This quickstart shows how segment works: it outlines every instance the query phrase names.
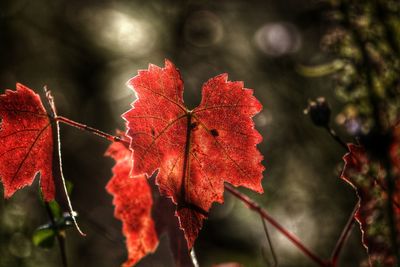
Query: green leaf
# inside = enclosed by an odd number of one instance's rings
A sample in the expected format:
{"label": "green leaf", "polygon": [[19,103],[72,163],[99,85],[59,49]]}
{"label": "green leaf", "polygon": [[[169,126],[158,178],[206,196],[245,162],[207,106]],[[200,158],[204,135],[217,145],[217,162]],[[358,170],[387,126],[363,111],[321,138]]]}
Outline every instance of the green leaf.
{"label": "green leaf", "polygon": [[73,183],[69,180],[66,179],[65,181],[66,183],[67,192],[69,196],[70,196],[74,187]]}
{"label": "green leaf", "polygon": [[301,74],[307,77],[319,77],[327,75],[332,74],[344,68],[345,65],[343,61],[339,60],[334,60],[334,61],[327,63],[319,65],[313,66],[298,65],[297,67],[297,71]]}
{"label": "green leaf", "polygon": [[51,211],[55,220],[57,220],[62,217],[62,212],[60,207],[58,203],[54,200],[48,203]]}
{"label": "green leaf", "polygon": [[38,230],[37,228],[33,234],[32,239],[32,240],[35,246],[41,247],[44,248],[50,248],[54,245],[55,237],[56,235],[54,230],[53,229],[43,228],[38,228]]}

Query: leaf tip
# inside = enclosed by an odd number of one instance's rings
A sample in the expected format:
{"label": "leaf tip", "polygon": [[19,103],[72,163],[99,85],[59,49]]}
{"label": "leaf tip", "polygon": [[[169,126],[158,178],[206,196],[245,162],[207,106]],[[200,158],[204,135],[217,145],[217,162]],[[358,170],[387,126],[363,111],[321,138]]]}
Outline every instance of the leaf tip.
{"label": "leaf tip", "polygon": [[166,58],[164,61],[164,64],[166,69],[171,68],[177,69],[176,68],[176,67],[172,62],[172,61]]}
{"label": "leaf tip", "polygon": [[21,83],[17,82],[16,85],[16,91],[26,91],[32,93],[36,95],[33,90]]}

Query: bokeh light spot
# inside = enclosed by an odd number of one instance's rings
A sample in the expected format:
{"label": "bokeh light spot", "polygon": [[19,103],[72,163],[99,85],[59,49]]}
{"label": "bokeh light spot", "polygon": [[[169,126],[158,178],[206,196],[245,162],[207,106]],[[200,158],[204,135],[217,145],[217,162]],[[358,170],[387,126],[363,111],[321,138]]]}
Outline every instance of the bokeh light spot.
{"label": "bokeh light spot", "polygon": [[140,57],[149,54],[155,47],[157,36],[155,27],[148,21],[139,16],[122,12],[116,9],[100,9],[94,12],[85,13],[86,20],[91,24],[90,27],[94,34],[95,39],[99,42],[99,45],[103,46],[115,52],[124,54],[130,57]]}
{"label": "bokeh light spot", "polygon": [[267,55],[272,56],[281,56],[286,54],[293,53],[299,50],[301,46],[301,37],[297,29],[294,25],[284,22],[279,22],[277,23],[267,23],[257,30],[254,37],[256,45],[261,51]]}

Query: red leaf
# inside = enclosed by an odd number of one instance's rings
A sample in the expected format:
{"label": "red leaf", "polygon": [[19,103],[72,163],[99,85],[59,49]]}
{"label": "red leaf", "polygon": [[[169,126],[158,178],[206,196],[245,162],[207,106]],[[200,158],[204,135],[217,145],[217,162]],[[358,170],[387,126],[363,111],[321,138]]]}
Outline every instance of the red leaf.
{"label": "red leaf", "polygon": [[[363,245],[366,247],[369,257],[369,265],[374,266],[391,267],[396,266],[395,258],[391,249],[390,232],[388,221],[387,206],[388,197],[386,192],[386,188],[383,169],[379,163],[370,161],[364,148],[356,145],[350,144],[348,147],[350,152],[344,156],[345,165],[341,177],[355,189],[360,200],[360,205],[355,216],[361,228]],[[400,233],[400,212],[398,203],[400,188],[400,180],[396,179],[396,188],[394,205],[394,209],[397,210],[397,232]],[[400,241],[400,236],[397,237]]]}
{"label": "red leaf", "polygon": [[54,199],[55,189],[52,174],[53,146],[53,142],[51,122],[43,106],[39,96],[30,89],[18,83],[16,91],[6,90],[5,94],[0,95],[0,115],[1,119],[0,138],[0,177],[4,186],[4,193],[6,198],[10,197],[19,189],[25,186],[32,184],[36,174],[40,171],[40,184],[45,200],[48,201]]}
{"label": "red leaf", "polygon": [[[191,261],[187,247],[184,243],[183,233],[179,231],[177,218],[174,215],[174,209],[172,203],[161,196],[155,188],[149,186],[148,180],[143,177],[130,178],[129,174],[132,164],[130,151],[123,143],[112,143],[105,154],[115,159],[116,163],[113,169],[114,175],[106,187],[108,192],[114,196],[115,216],[123,222],[123,232],[127,239],[128,260],[122,266],[129,266],[133,265],[149,253],[154,252],[158,244],[158,237],[165,233],[167,234],[170,242],[170,247],[176,266],[183,266],[188,267],[193,265]],[[155,224],[152,218],[155,218]]]}
{"label": "red leaf", "polygon": [[264,191],[261,186],[262,172],[264,168],[261,164],[262,156],[255,146],[263,139],[255,129],[251,118],[261,110],[262,106],[252,94],[252,90],[243,88],[243,82],[228,82],[226,73],[211,79],[202,86],[202,103],[193,110],[188,110],[183,103],[183,83],[178,71],[171,62],[166,61],[163,69],[151,64],[148,70],[139,71],[138,75],[129,81],[128,85],[134,89],[138,98],[133,104],[133,108],[123,115],[127,122],[128,130],[127,134],[131,139],[134,163],[132,171],[133,175],[151,175],[158,169],[156,181],[162,194],[171,198],[177,206],[177,215],[190,249],[195,240],[213,202],[223,202],[224,180],[236,186],[244,186],[260,193]]}
{"label": "red leaf", "polygon": [[152,192],[154,201],[153,210],[152,214],[156,224],[156,230],[159,236],[166,234],[169,240],[169,247],[171,251],[175,266],[188,267],[194,267],[187,245],[183,232],[179,228],[179,224],[178,219],[175,215],[175,205],[170,201],[164,197],[160,195],[159,191],[156,185],[153,177],[148,180],[152,188]]}
{"label": "red leaf", "polygon": [[123,222],[123,232],[127,240],[126,244],[128,252],[128,260],[121,266],[132,266],[149,253],[154,252],[158,244],[158,238],[153,221],[151,217],[151,212],[153,201],[150,188],[148,184],[147,180],[144,176],[132,178],[129,175],[131,168],[131,153],[129,149],[121,143],[112,143],[106,152],[106,155],[111,157],[117,162],[113,168],[113,176],[106,187],[107,191],[114,196],[113,204],[115,205],[115,217],[119,219]]}

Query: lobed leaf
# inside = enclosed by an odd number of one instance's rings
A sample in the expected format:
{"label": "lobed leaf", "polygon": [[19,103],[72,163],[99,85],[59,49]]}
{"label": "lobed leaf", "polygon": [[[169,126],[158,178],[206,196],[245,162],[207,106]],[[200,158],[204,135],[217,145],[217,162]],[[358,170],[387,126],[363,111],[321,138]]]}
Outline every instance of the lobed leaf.
{"label": "lobed leaf", "polygon": [[25,186],[32,184],[37,173],[40,172],[40,184],[44,199],[47,201],[54,199],[55,189],[52,172],[53,148],[53,138],[51,125],[51,121],[43,106],[39,96],[27,87],[21,84],[16,84],[16,91],[8,90],[0,96],[0,116],[1,120],[0,133],[0,178],[4,186],[4,194],[6,198],[10,197],[18,190]]}
{"label": "lobed leaf", "polygon": [[258,192],[263,192],[261,181],[264,168],[261,164],[262,156],[255,146],[263,139],[254,128],[254,124],[251,118],[261,110],[262,106],[254,96],[252,90],[244,88],[242,82],[228,82],[226,73],[211,79],[203,85],[201,104],[193,110],[189,110],[185,107],[183,99],[183,83],[179,72],[171,62],[166,59],[164,69],[151,64],[148,70],[143,70],[135,77],[128,81],[128,85],[135,91],[138,98],[132,105],[132,109],[122,115],[127,122],[127,134],[131,139],[130,147],[133,151],[133,161],[132,176],[145,175],[150,176],[158,170],[156,182],[162,195],[169,197],[177,206],[176,214],[187,241],[188,249],[192,247],[213,202],[223,203],[224,181],[228,182],[236,186],[243,186]]}

